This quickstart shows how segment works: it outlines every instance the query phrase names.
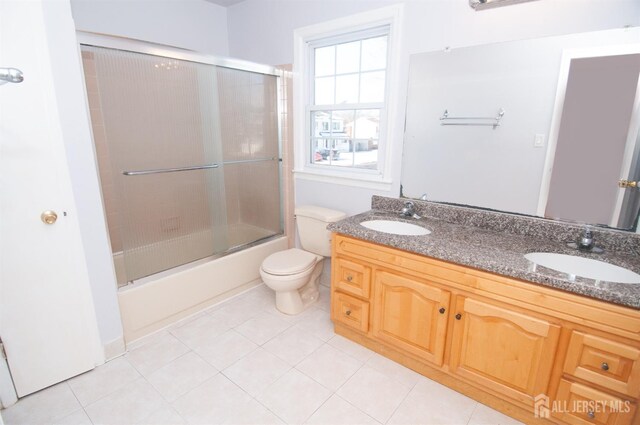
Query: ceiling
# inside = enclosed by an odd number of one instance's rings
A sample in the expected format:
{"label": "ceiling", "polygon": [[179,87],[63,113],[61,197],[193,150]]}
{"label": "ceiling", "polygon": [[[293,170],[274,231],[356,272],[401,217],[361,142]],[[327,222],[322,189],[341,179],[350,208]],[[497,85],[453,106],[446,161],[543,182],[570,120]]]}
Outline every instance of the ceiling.
{"label": "ceiling", "polygon": [[206,0],[206,1],[217,4],[221,6],[228,7],[242,2],[246,0]]}

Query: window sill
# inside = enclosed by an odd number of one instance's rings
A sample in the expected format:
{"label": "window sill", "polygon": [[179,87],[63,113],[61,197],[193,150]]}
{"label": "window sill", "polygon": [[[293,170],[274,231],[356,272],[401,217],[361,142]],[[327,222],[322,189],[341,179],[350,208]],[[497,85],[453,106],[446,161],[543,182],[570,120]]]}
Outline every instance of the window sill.
{"label": "window sill", "polygon": [[392,182],[384,179],[379,175],[369,175],[356,173],[342,172],[333,172],[326,170],[310,170],[294,170],[294,175],[296,179],[321,182],[341,185],[345,186],[358,187],[383,191],[391,191]]}

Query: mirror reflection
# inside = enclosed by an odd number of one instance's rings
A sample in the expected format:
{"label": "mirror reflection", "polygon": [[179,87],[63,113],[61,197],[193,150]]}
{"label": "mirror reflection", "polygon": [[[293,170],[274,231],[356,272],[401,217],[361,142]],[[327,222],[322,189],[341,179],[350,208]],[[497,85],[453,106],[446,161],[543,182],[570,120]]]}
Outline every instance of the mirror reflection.
{"label": "mirror reflection", "polygon": [[402,195],[417,199],[426,193],[428,200],[460,204],[632,230],[636,228],[640,199],[640,190],[622,185],[620,180],[634,182],[640,179],[639,151],[640,101],[638,78],[640,71],[640,27],[486,45],[412,55],[411,60],[403,160]]}

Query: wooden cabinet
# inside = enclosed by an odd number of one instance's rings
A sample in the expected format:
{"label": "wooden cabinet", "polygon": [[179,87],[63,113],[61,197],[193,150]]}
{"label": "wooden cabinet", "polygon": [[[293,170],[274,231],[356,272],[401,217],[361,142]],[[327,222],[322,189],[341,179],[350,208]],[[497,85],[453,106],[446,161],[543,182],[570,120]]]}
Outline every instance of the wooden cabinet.
{"label": "wooden cabinet", "polygon": [[[419,372],[526,423],[640,425],[640,415],[635,415],[640,393],[640,311],[457,265],[340,235],[334,235],[332,263],[332,303],[331,316],[337,333],[358,342]],[[547,420],[534,417],[534,411],[541,401],[548,401],[551,415]]]}
{"label": "wooden cabinet", "polygon": [[560,383],[553,410],[551,414],[565,423],[577,425],[627,425],[631,424],[637,407],[630,402],[588,386],[562,379]]}
{"label": "wooden cabinet", "polygon": [[385,271],[380,271],[375,273],[374,284],[372,328],[374,337],[418,357],[438,365],[442,365],[445,343],[445,337],[450,296],[450,292],[429,284],[428,281],[421,280]]}
{"label": "wooden cabinet", "polygon": [[636,398],[640,397],[640,349],[629,345],[598,336],[588,334],[584,332],[574,331],[571,336],[564,366],[564,372],[573,376],[614,391]]}
{"label": "wooden cabinet", "polygon": [[476,382],[506,396],[532,406],[535,396],[546,392],[552,369],[560,332],[560,326],[547,320],[532,316],[530,313],[502,304],[495,304],[463,296],[457,298],[454,316],[450,365],[452,372],[470,381]]}

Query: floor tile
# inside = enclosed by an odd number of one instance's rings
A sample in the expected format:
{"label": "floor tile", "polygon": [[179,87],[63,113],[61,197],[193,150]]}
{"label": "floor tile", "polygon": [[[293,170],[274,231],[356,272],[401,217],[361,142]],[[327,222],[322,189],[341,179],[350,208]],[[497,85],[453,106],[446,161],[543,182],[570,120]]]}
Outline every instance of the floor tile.
{"label": "floor tile", "polygon": [[334,336],[334,326],[330,319],[330,316],[328,312],[321,309],[314,309],[313,312],[297,322],[297,326],[319,338],[326,342]]}
{"label": "floor tile", "polygon": [[378,425],[379,423],[371,417],[338,396],[334,394],[312,415],[306,423],[310,425]]}
{"label": "floor tile", "polygon": [[478,402],[472,414],[468,425],[523,425],[522,423]]}
{"label": "floor tile", "polygon": [[237,425],[273,425],[286,424],[282,420],[264,406],[252,398],[234,410],[228,410],[228,417],[223,422],[224,424]]}
{"label": "floor tile", "polygon": [[262,313],[264,308],[265,303],[249,299],[237,299],[225,304],[211,313],[210,316],[224,324],[229,328],[232,328],[240,325],[258,314]]}
{"label": "floor tile", "polygon": [[334,335],[327,343],[337,349],[364,363],[372,356],[375,354],[373,351],[346,338],[340,335]]}
{"label": "floor tile", "polygon": [[94,425],[103,424],[133,424],[140,423],[164,405],[165,402],[160,395],[145,379],[141,378],[134,382],[86,407],[85,410]]}
{"label": "floor tile", "polygon": [[266,312],[262,312],[235,328],[235,330],[249,339],[256,344],[261,345],[278,335],[291,326],[291,324],[280,318]]}
{"label": "floor tile", "polygon": [[16,404],[2,411],[2,417],[6,425],[22,424],[29,425],[50,422],[69,415],[82,408],[66,381],[20,399]]}
{"label": "floor tile", "polygon": [[167,404],[165,404],[157,410],[144,420],[144,423],[148,425],[181,425],[186,424],[186,421],[176,412],[174,408]]}
{"label": "floor tile", "polygon": [[310,355],[297,365],[296,368],[305,374],[329,389],[336,391],[341,386],[362,366],[361,362],[343,353],[330,345],[325,344]]}
{"label": "floor tile", "polygon": [[263,348],[282,359],[290,365],[294,366],[311,354],[319,347],[325,343],[322,340],[296,326],[293,326],[263,345]]}
{"label": "floor tile", "polygon": [[258,345],[254,343],[239,333],[232,329],[218,336],[208,339],[201,345],[193,349],[206,361],[218,369],[221,370],[229,366],[256,349]]}
{"label": "floor tile", "polygon": [[177,358],[189,351],[189,348],[182,343],[173,335],[168,332],[161,332],[158,337],[148,343],[128,352],[124,357],[144,376],[146,376]]}
{"label": "floor tile", "polygon": [[324,285],[319,285],[319,297],[318,301],[316,305],[319,308],[328,312],[330,312],[331,308],[330,297],[330,288]]}
{"label": "floor tile", "polygon": [[179,398],[172,405],[180,415],[183,418],[191,425],[208,424],[220,424],[226,421],[236,412],[252,399],[247,393],[221,374],[218,374],[203,384]]}
{"label": "floor tile", "polygon": [[253,396],[257,396],[270,385],[286,373],[291,367],[281,359],[261,348],[259,348],[254,351],[223,371],[224,375],[236,384]]}
{"label": "floor tile", "polygon": [[344,399],[380,422],[386,422],[403,400],[410,390],[403,385],[391,379],[386,375],[374,369],[367,366],[363,366],[338,390],[337,394]]}
{"label": "floor tile", "polygon": [[215,315],[205,315],[195,320],[188,323],[176,329],[171,330],[171,334],[177,338],[187,346],[193,349],[222,334],[232,327]]}
{"label": "floor tile", "polygon": [[331,391],[322,386],[297,370],[292,369],[271,385],[258,396],[257,400],[289,424],[301,424],[313,414],[331,395]]}
{"label": "floor tile", "polygon": [[57,420],[52,420],[52,425],[92,425],[91,421],[83,409],[79,409],[73,413],[62,418]]}
{"label": "floor tile", "polygon": [[475,408],[478,403],[471,399],[444,386],[426,378],[422,378],[397,409],[389,421],[388,424],[427,423],[446,425],[452,425],[467,424]]}
{"label": "floor tile", "polygon": [[150,375],[147,379],[166,400],[171,402],[193,389],[216,374],[217,370],[206,362],[195,353],[189,352],[154,372]]}
{"label": "floor tile", "polygon": [[141,376],[134,367],[126,360],[122,357],[120,357],[101,365],[90,371],[76,377],[68,381],[70,387],[73,392],[82,405],[86,406],[134,381]]}
{"label": "floor tile", "polygon": [[415,384],[423,377],[420,374],[400,364],[377,353],[374,353],[365,364],[379,371],[396,380],[411,389],[415,386]]}

